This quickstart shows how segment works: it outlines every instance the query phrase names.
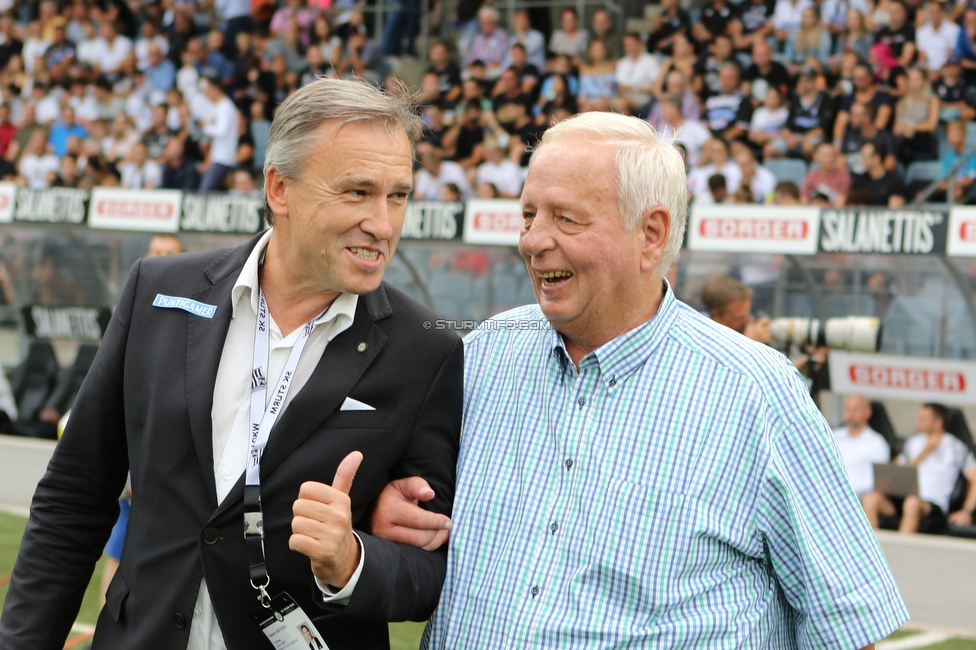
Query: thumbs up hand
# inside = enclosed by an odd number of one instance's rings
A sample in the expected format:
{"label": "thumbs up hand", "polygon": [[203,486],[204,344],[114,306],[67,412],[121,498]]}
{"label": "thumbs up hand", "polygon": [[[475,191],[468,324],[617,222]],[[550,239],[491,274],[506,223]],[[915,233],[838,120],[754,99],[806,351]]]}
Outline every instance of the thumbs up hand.
{"label": "thumbs up hand", "polygon": [[354,451],[345,457],[337,469],[332,485],[315,482],[303,482],[293,508],[292,536],[289,541],[290,548],[309,557],[313,574],[324,583],[340,589],[348,583],[359,564],[360,547],[352,531],[352,518],[349,494],[356,473],[363,459],[362,452]]}

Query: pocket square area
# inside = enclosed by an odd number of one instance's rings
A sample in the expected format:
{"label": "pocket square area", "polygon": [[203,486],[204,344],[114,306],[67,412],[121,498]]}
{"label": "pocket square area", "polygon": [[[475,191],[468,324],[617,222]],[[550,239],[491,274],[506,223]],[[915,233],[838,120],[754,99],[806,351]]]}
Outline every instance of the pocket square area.
{"label": "pocket square area", "polygon": [[346,397],[339,410],[342,411],[372,411],[376,410],[374,407],[362,402],[349,397]]}

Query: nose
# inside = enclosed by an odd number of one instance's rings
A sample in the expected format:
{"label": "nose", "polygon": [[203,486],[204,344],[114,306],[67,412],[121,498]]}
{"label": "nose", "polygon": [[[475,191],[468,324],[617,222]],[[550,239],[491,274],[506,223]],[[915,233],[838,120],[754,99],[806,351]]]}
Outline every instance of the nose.
{"label": "nose", "polygon": [[369,215],[361,224],[361,229],[366,233],[370,235],[378,241],[389,241],[394,236],[394,227],[388,203],[385,199],[375,201],[373,206]]}
{"label": "nose", "polygon": [[537,257],[547,250],[554,248],[554,241],[552,235],[552,217],[537,213],[534,218],[524,220],[519,242],[519,252],[524,257]]}

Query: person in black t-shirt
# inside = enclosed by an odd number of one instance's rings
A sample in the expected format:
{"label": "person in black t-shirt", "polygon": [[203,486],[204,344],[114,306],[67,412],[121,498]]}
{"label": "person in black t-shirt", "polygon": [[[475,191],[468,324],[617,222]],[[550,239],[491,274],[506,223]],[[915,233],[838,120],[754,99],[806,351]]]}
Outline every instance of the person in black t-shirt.
{"label": "person in black t-shirt", "polygon": [[765,40],[757,39],[752,48],[752,54],[753,64],[746,69],[743,75],[743,80],[747,86],[743,89],[750,97],[755,108],[764,101],[767,88],[774,87],[780,91],[781,96],[786,97],[790,83],[790,75],[786,68],[780,63],[773,60],[772,48]]}
{"label": "person in black t-shirt", "polygon": [[898,59],[900,66],[909,66],[914,60],[916,55],[915,34],[915,29],[908,21],[908,12],[904,0],[890,0],[888,4],[889,24],[878,31],[875,36],[875,44],[884,43],[890,46],[894,55]]}
{"label": "person in black t-shirt", "polygon": [[875,150],[888,152],[884,158],[884,165],[886,169],[891,170],[895,168],[897,160],[894,154],[896,147],[896,140],[890,131],[878,129],[875,123],[876,108],[872,105],[856,103],[850,109],[850,120],[840,144],[840,153],[845,157],[848,170],[852,175],[864,173],[865,169],[861,154],[861,149],[865,143],[871,143],[875,145]]}
{"label": "person in black t-shirt", "polygon": [[933,85],[933,91],[941,102],[940,121],[949,122],[959,119],[966,121],[972,121],[976,116],[976,109],[970,104],[966,86],[962,77],[962,70],[959,58],[951,56],[940,70],[940,75]]}
{"label": "person in black t-shirt", "polygon": [[736,19],[729,24],[729,32],[733,38],[733,45],[737,51],[748,52],[756,39],[763,39],[772,33],[773,29],[771,20],[775,9],[775,2],[771,0],[748,0],[738,5],[736,12]]}
{"label": "person in black t-shirt", "polygon": [[889,95],[877,87],[871,67],[864,63],[856,65],[852,79],[854,90],[851,94],[843,96],[840,102],[840,107],[835,121],[833,137],[835,145],[839,146],[849,122],[849,112],[854,103],[871,104],[875,110],[875,123],[879,129],[887,129],[891,121],[894,103]]}
{"label": "person in black t-shirt", "polygon": [[715,94],[721,94],[721,89],[719,81],[719,72],[722,66],[731,61],[733,51],[731,37],[724,35],[717,35],[709,48],[695,64],[692,86],[696,93],[704,100]]}
{"label": "person in black t-shirt", "polygon": [[458,101],[461,94],[461,75],[458,65],[450,60],[448,49],[445,43],[435,40],[428,49],[431,66],[427,71],[438,75],[441,101],[452,103]]}
{"label": "person in black t-shirt", "polygon": [[447,157],[447,152],[443,145],[444,137],[449,129],[444,123],[443,118],[444,111],[440,106],[433,104],[424,108],[424,128],[417,146],[418,152],[422,149],[427,150],[433,150],[439,153],[443,157]]}
{"label": "person in black t-shirt", "polygon": [[780,140],[771,142],[764,148],[765,156],[786,155],[792,157],[811,158],[814,150],[818,144],[826,139],[833,125],[835,109],[833,100],[825,93],[817,90],[815,83],[816,73],[812,68],[804,67],[800,72],[796,81],[796,94],[790,102],[787,120]]}
{"label": "person in black t-shirt", "polygon": [[457,119],[454,125],[444,135],[442,141],[442,147],[453,154],[448,158],[466,167],[476,166],[482,162],[482,149],[481,145],[484,139],[484,130],[481,124],[481,118],[482,108],[479,100],[473,99],[466,103],[463,112]]}
{"label": "person in black t-shirt", "polygon": [[652,53],[657,52],[666,56],[673,54],[672,36],[679,33],[688,34],[691,28],[691,21],[689,13],[678,5],[678,0],[661,0],[662,14],[655,20],[656,28],[648,37],[647,50]]}
{"label": "person in black t-shirt", "polygon": [[493,110],[497,112],[503,104],[511,102],[520,102],[528,107],[532,107],[532,100],[530,96],[522,92],[522,84],[517,71],[513,68],[509,68],[504,70],[495,85],[491,99],[493,106]]}
{"label": "person in black t-shirt", "polygon": [[882,146],[871,143],[867,143],[862,146],[861,155],[865,169],[865,173],[852,176],[851,195],[857,193],[863,196],[866,205],[886,206],[891,209],[899,209],[904,207],[908,192],[903,180],[896,172],[885,168],[884,159],[887,155]]}
{"label": "person in black t-shirt", "polygon": [[713,0],[711,4],[702,10],[700,21],[694,24],[692,28],[692,37],[700,44],[710,43],[716,36],[726,34],[729,24],[735,17],[735,13],[727,0]]}

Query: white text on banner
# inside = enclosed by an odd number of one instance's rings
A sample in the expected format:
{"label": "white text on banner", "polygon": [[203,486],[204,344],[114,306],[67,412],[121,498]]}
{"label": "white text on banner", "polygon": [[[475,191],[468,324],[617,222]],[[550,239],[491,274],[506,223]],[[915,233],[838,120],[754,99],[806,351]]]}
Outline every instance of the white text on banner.
{"label": "white text on banner", "polygon": [[467,202],[465,212],[465,223],[463,231],[463,242],[469,244],[479,244],[517,246],[522,226],[522,219],[521,206],[519,200],[499,199],[491,200],[472,200]]}

